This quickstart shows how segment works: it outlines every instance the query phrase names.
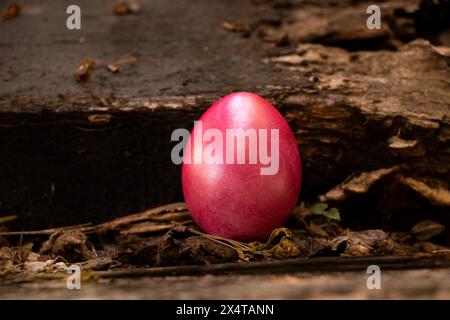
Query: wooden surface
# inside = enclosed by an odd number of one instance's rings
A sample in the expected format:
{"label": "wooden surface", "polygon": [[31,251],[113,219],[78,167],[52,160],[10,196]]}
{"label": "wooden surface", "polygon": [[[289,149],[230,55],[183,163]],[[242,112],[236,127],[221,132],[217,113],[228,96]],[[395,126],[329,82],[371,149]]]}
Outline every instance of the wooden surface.
{"label": "wooden surface", "polygon": [[81,290],[66,290],[66,279],[52,280],[44,282],[31,282],[19,284],[2,285],[0,289],[0,299],[233,299],[237,300],[252,299],[450,299],[450,269],[424,269],[422,270],[382,271],[381,278],[381,290],[369,290],[366,283],[369,275],[365,271],[355,272],[349,272],[305,273],[299,272],[277,275],[239,275],[175,276],[151,278],[138,278],[102,279],[98,281],[82,282]]}
{"label": "wooden surface", "polygon": [[[449,256],[423,255],[424,256],[344,257],[305,259],[292,259],[280,261],[245,263],[229,263],[204,266],[182,266],[158,268],[127,269],[111,271],[82,271],[82,290],[69,290],[65,288],[67,276],[64,272],[56,273],[29,273],[4,275],[0,280],[0,299],[239,299],[450,299],[450,260]],[[381,271],[381,290],[371,290],[367,289],[367,267],[374,264],[379,266]]]}
{"label": "wooden surface", "polygon": [[[184,99],[190,96],[208,95],[214,97],[236,89],[255,90],[259,86],[270,84],[281,78],[275,70],[268,69],[261,60],[261,43],[254,41],[249,41],[223,29],[222,24],[225,20],[242,20],[255,19],[258,13],[250,1],[203,1],[188,2],[180,0],[143,2],[140,15],[113,16],[112,9],[116,1],[78,1],[82,14],[82,30],[69,31],[66,27],[66,9],[70,1],[51,1],[41,0],[31,4],[23,3],[22,16],[1,24],[2,34],[0,39],[2,51],[0,71],[2,78],[0,106],[2,112],[34,112],[44,109],[61,112],[68,111],[118,110],[128,107],[150,109],[161,106],[146,106],[145,102],[167,97]],[[88,82],[81,84],[76,83],[73,73],[80,62],[89,59],[97,61],[98,65],[104,64],[96,70]],[[140,59],[137,65],[123,68],[115,74],[108,72],[105,65],[127,56],[136,56]],[[85,37],[86,43],[79,43],[80,37]],[[106,104],[100,98],[106,99]]]}
{"label": "wooden surface", "polygon": [[[175,128],[191,128],[194,122],[214,101],[233,91],[250,91],[268,98],[287,119],[297,139],[303,162],[304,177],[300,201],[312,201],[354,173],[401,165],[405,173],[420,179],[434,179],[447,189],[450,179],[450,128],[449,51],[445,36],[449,20],[448,5],[442,1],[381,1],[383,29],[372,33],[365,29],[366,7],[374,1],[278,1],[162,0],[142,2],[140,14],[112,15],[113,1],[78,1],[82,11],[82,31],[68,31],[65,26],[67,1],[40,0],[23,3],[21,13],[17,18],[0,23],[0,216],[19,215],[11,227],[14,231],[91,222],[98,223],[163,204],[182,200],[178,167],[170,162],[170,135]],[[383,261],[382,290],[367,290],[366,285],[368,260],[357,258],[351,263],[340,258],[295,260],[248,265],[242,268],[237,264],[91,273],[80,292],[65,289],[65,274],[1,278],[0,298],[95,298],[189,298],[277,299],[320,298],[450,298],[448,260],[442,257],[409,259],[394,257]],[[400,217],[398,224],[388,226],[407,230],[421,219],[436,218],[448,226],[448,205],[437,206],[426,200],[400,202],[397,191],[384,201],[393,205],[390,212]],[[345,223],[357,224],[368,216],[380,218],[380,208],[371,197],[362,197],[358,206],[342,211]],[[76,82],[74,71],[83,60],[94,60],[96,65],[87,81]],[[250,29],[248,34],[227,31],[222,25],[225,21],[247,23]],[[121,66],[118,73],[110,73],[105,65],[129,57],[138,57],[138,62]],[[415,143],[416,148],[392,148],[391,137]],[[371,222],[360,227],[380,227]],[[1,0],[0,7],[4,8],[8,2]]]}
{"label": "wooden surface", "polygon": [[[118,16],[112,14],[113,1],[79,1],[82,12],[82,31],[68,31],[65,26],[67,2],[40,1],[23,4],[21,15],[0,24],[0,80],[0,166],[3,175],[0,181],[0,214],[15,214],[20,217],[12,227],[16,229],[42,228],[89,222],[100,222],[163,204],[182,200],[178,167],[170,162],[170,134],[176,128],[191,128],[193,123],[212,102],[232,91],[246,90],[262,95],[274,103],[288,120],[298,140],[304,168],[304,177],[301,200],[311,200],[338,184],[355,172],[372,170],[397,164],[409,164],[413,173],[450,181],[448,59],[445,53],[422,39],[407,45],[400,44],[398,28],[377,47],[370,46],[380,35],[363,32],[350,44],[338,40],[352,38],[357,30],[364,29],[365,0],[352,5],[345,1],[336,6],[333,1],[295,2],[288,5],[277,2],[257,3],[250,1],[155,1],[142,3],[141,13]],[[387,28],[418,14],[430,18],[431,9],[418,7],[419,1],[389,1],[381,4]],[[396,136],[409,141],[417,141],[420,153],[401,153],[389,147],[389,138]],[[77,83],[73,74],[80,61],[96,60],[96,66],[87,81]],[[246,36],[222,28],[225,21],[248,23],[252,32]],[[106,70],[106,64],[131,56],[137,57],[139,62],[122,66],[117,74]],[[423,36],[433,38],[434,34],[420,31],[423,24],[417,24],[417,30],[409,34],[410,40]],[[353,51],[363,44],[374,51]],[[414,12],[406,17],[398,16],[401,11]],[[321,28],[313,24],[319,20]]]}

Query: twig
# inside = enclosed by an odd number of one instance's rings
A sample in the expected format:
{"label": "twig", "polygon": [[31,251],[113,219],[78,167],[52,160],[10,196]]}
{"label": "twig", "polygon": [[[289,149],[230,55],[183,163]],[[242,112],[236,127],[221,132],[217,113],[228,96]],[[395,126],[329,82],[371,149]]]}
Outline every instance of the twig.
{"label": "twig", "polygon": [[50,235],[54,233],[59,231],[76,230],[82,232],[84,232],[92,228],[91,223],[85,223],[87,224],[82,224],[78,225],[46,229],[42,230],[30,231],[16,231],[4,232],[0,232],[0,235],[6,236],[17,235]]}
{"label": "twig", "polygon": [[0,224],[2,224],[7,223],[16,219],[17,219],[17,216],[15,215],[7,215],[9,216],[0,217]]}
{"label": "twig", "polygon": [[[157,217],[157,215],[162,213],[167,212],[166,218],[174,218],[173,213],[180,213],[176,217],[177,219],[181,218],[181,213],[185,213],[188,217],[188,212],[184,203],[174,203],[172,204],[162,206],[120,218],[107,222],[92,226],[91,223],[62,227],[31,231],[18,231],[0,232],[0,235],[8,236],[17,235],[50,235],[59,231],[76,230],[80,232],[87,233],[104,232],[110,230],[114,230],[129,224],[149,220],[163,221],[162,217]],[[187,223],[186,221],[182,223]]]}

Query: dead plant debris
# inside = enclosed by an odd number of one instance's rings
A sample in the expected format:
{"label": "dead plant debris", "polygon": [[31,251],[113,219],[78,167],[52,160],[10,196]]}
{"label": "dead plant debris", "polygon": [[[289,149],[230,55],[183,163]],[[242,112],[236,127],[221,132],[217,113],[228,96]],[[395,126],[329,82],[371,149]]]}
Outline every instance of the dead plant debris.
{"label": "dead plant debris", "polygon": [[[302,203],[296,207],[290,220],[285,227],[275,229],[266,242],[242,242],[204,233],[195,225],[184,203],[174,203],[116,219],[96,225],[87,224],[33,231],[5,231],[7,223],[14,220],[14,216],[3,217],[0,221],[0,275],[23,273],[35,274],[64,272],[70,264],[77,264],[84,270],[110,270],[119,268],[162,267],[189,265],[205,265],[221,263],[250,263],[256,261],[282,260],[291,258],[310,259],[318,257],[354,256],[412,256],[424,254],[448,255],[450,250],[445,223],[439,220],[427,219],[416,220],[408,229],[389,231],[379,227],[356,231],[345,226],[346,205],[357,196],[369,194],[375,189],[393,193],[392,185],[410,189],[408,195],[424,199],[434,208],[441,208],[447,204],[445,194],[446,184],[434,178],[412,178],[406,166],[397,166],[354,175],[318,199],[322,201],[309,205]],[[380,189],[384,182],[386,186]]]}
{"label": "dead plant debris", "polygon": [[12,3],[8,5],[3,12],[2,16],[2,20],[4,21],[13,19],[20,15],[20,13],[21,9],[19,5],[15,3]]}
{"label": "dead plant debris", "polygon": [[232,32],[238,33],[242,35],[244,37],[246,37],[250,35],[252,31],[252,28],[250,24],[242,22],[232,22],[226,21],[222,23],[222,27],[226,30]]}
{"label": "dead plant debris", "polygon": [[[14,246],[7,244],[0,247],[0,265],[3,270],[1,274],[32,273],[52,273],[63,272],[71,264],[76,263],[84,270],[107,270],[142,266],[159,267],[187,265],[210,264],[241,261],[245,262],[286,259],[300,257],[307,259],[316,257],[339,256],[408,255],[424,252],[431,253],[446,253],[449,247],[427,241],[444,229],[441,224],[423,220],[412,228],[410,237],[402,237],[377,229],[361,231],[352,231],[341,227],[339,221],[322,214],[317,214],[317,205],[309,207],[302,203],[295,209],[292,220],[289,224],[290,228],[279,228],[273,231],[267,242],[254,242],[246,243],[203,233],[194,224],[184,204],[175,203],[110,221],[96,226],[85,225],[28,232],[1,232],[11,240],[20,233],[22,239],[30,237],[30,241]],[[109,244],[102,240],[108,238]],[[321,210],[328,209],[322,205]]]}
{"label": "dead plant debris", "polygon": [[95,61],[91,60],[84,60],[79,64],[74,73],[74,75],[77,81],[83,81],[87,80],[91,72],[95,66]]}
{"label": "dead plant debris", "polygon": [[236,22],[230,22],[226,21],[222,23],[225,30],[235,32],[246,32],[250,31],[250,26],[248,23]]}
{"label": "dead plant debris", "polygon": [[0,225],[3,224],[10,222],[18,218],[16,217],[18,216],[13,215],[10,215],[6,216],[0,217]]}
{"label": "dead plant debris", "polygon": [[370,172],[365,172],[360,174],[337,186],[323,195],[318,198],[322,201],[320,202],[325,202],[334,200],[336,201],[343,200],[349,196],[349,194],[360,193],[358,194],[366,193],[372,185],[378,181],[385,176],[389,175],[399,170],[400,169],[399,165],[394,167],[378,169]]}
{"label": "dead plant debris", "polygon": [[136,14],[140,12],[141,10],[141,6],[139,2],[137,1],[121,1],[114,4],[113,9],[113,13],[116,15],[123,15],[133,13],[131,14]]}
{"label": "dead plant debris", "polygon": [[90,244],[86,235],[79,231],[74,230],[72,231],[58,231],[51,235],[47,241],[43,243],[39,254],[48,254],[54,256],[60,256],[69,262],[77,262],[84,261],[96,258],[96,254],[92,244]]}
{"label": "dead plant debris", "polygon": [[138,62],[138,58],[134,56],[130,56],[132,57],[125,58],[111,63],[107,64],[107,70],[113,73],[117,73],[122,65],[130,64],[134,64]]}
{"label": "dead plant debris", "polygon": [[444,231],[445,227],[443,224],[434,221],[428,220],[424,220],[414,225],[411,230],[412,234],[419,240],[428,240]]}

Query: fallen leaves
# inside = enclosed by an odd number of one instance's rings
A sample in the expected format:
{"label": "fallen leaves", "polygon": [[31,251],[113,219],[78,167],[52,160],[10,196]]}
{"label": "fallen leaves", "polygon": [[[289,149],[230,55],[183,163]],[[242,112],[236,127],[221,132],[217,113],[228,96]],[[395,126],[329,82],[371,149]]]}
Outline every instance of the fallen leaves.
{"label": "fallen leaves", "polygon": [[43,244],[39,254],[49,254],[55,257],[62,257],[69,262],[77,262],[84,261],[96,258],[96,254],[92,244],[88,240],[86,235],[78,231],[60,231],[51,235],[49,239]]}
{"label": "fallen leaves", "polygon": [[0,217],[0,225],[3,224],[13,221],[18,218],[17,217],[16,215],[8,215],[6,216]]}
{"label": "fallen leaves", "polygon": [[2,20],[4,21],[13,19],[19,16],[21,9],[19,5],[15,3],[12,3],[7,6],[3,12],[2,16]]}
{"label": "fallen leaves", "polygon": [[237,32],[246,32],[250,31],[250,26],[248,23],[236,22],[229,22],[225,21],[227,22],[223,22],[223,28],[228,31]]}
{"label": "fallen leaves", "polygon": [[117,73],[115,72],[119,71],[119,65],[115,63],[111,63],[107,65],[107,70],[113,73]]}
{"label": "fallen leaves", "polygon": [[121,1],[114,4],[113,9],[113,13],[116,15],[123,15],[132,13],[135,14],[139,13],[141,11],[141,7],[139,2],[135,1]]}
{"label": "fallen leaves", "polygon": [[[384,251],[394,254],[410,254],[416,252],[436,253],[447,252],[450,236],[445,226],[449,222],[448,209],[450,205],[450,193],[448,183],[438,178],[425,175],[418,175],[417,169],[404,165],[380,169],[368,172],[363,172],[348,179],[325,194],[319,197],[320,201],[327,201],[354,216],[345,218],[348,220],[363,228],[368,225],[383,225],[388,230],[403,231],[388,237],[393,241],[387,242],[382,246]],[[362,255],[380,253],[375,247],[366,245],[354,240],[350,242],[346,241],[347,248],[343,254],[354,255]],[[396,149],[417,147],[417,142],[395,139],[390,139]],[[305,223],[311,232],[319,236],[325,235],[315,224]],[[337,238],[335,241],[340,244],[342,239]],[[430,242],[432,238],[434,242]]]}
{"label": "fallen leaves", "polygon": [[350,55],[347,51],[340,48],[331,47],[327,47],[317,44],[302,43],[290,49],[287,53],[265,58],[263,62],[272,63],[282,66],[305,72],[310,72],[317,71],[318,67],[325,73],[322,75],[321,88],[336,89],[347,80],[338,74],[335,74],[331,76],[326,76],[327,70],[331,66],[333,66],[341,68],[348,65],[350,61]]}
{"label": "fallen leaves", "polygon": [[183,227],[175,227],[163,236],[159,242],[158,247],[158,251],[156,259],[156,265],[172,265],[181,263],[190,264],[204,264],[234,261],[238,260],[238,254],[233,248],[221,242],[212,240],[211,238],[200,236],[190,236],[191,234],[187,228]]}
{"label": "fallen leaves", "polygon": [[[386,192],[393,192],[392,185],[410,189],[410,193],[418,195],[441,205],[446,205],[446,195],[438,190],[447,190],[444,184],[435,179],[421,180],[411,177],[405,166],[398,166],[362,173],[351,177],[320,198],[320,202],[309,206],[303,203],[295,209],[288,228],[276,228],[267,241],[245,243],[204,233],[196,227],[184,203],[176,203],[148,210],[96,225],[83,225],[35,231],[11,232],[0,232],[0,236],[51,236],[41,246],[38,254],[39,242],[33,249],[33,242],[14,249],[6,243],[0,250],[0,263],[10,268],[8,272],[13,272],[16,265],[19,270],[33,270],[33,272],[52,272],[56,269],[43,263],[49,260],[61,259],[57,262],[77,263],[87,270],[108,270],[113,268],[129,266],[172,266],[198,264],[209,264],[240,261],[247,262],[301,257],[306,258],[334,256],[413,255],[422,252],[433,254],[446,253],[449,249],[443,244],[429,242],[436,236],[444,234],[445,224],[432,220],[423,220],[405,232],[390,233],[379,229],[371,229],[360,231],[344,230],[340,224],[341,214],[337,208],[331,207],[324,201],[339,205],[351,200],[353,196],[369,194],[374,186],[383,183],[388,183],[387,187],[377,189]],[[112,244],[106,247],[99,239],[107,237]],[[97,242],[98,250],[94,250],[93,241]],[[9,221],[13,217],[4,217],[3,221]],[[31,263],[24,269],[23,263]]]}
{"label": "fallen leaves", "polygon": [[[74,73],[75,79],[79,82],[88,80],[90,75],[96,66],[104,67],[105,65],[104,63],[98,63],[93,60],[84,60],[79,64]],[[134,56],[130,56],[125,58],[124,58],[108,64],[106,64],[106,69],[112,73],[117,73],[122,66],[126,65],[135,64],[139,61],[138,57]]]}
{"label": "fallen leaves", "polygon": [[112,118],[112,115],[108,114],[91,114],[87,116],[89,122],[93,124],[106,124],[110,122]]}
{"label": "fallen leaves", "polygon": [[117,15],[123,15],[130,12],[130,10],[128,4],[125,2],[117,2],[113,7],[113,13]]}
{"label": "fallen leaves", "polygon": [[[293,217],[299,225],[295,227],[302,229],[304,229],[307,233],[315,237],[332,238],[341,234],[345,230],[339,225],[339,220],[335,219],[331,219],[325,215],[327,214],[330,215],[330,212],[326,210],[328,207],[328,205],[324,203],[319,203],[308,207],[303,202],[300,205],[296,207],[293,213]],[[337,217],[335,210],[331,209],[331,216]],[[324,209],[327,213],[322,215]],[[337,210],[337,214],[340,216],[339,212]]]}
{"label": "fallen leaves", "polygon": [[295,241],[296,238],[293,233],[289,229],[285,228],[279,228],[274,230],[271,234],[270,238],[265,243],[253,242],[249,244],[253,247],[247,251],[250,254],[262,255],[266,258],[273,258],[277,259],[290,258],[296,257],[300,255],[300,251]]}
{"label": "fallen leaves", "polygon": [[156,223],[151,221],[148,221],[144,222],[138,223],[123,231],[121,231],[121,234],[127,235],[132,234],[138,234],[153,233],[170,229],[174,226],[174,224],[168,223]]}
{"label": "fallen leaves", "polygon": [[[434,254],[447,252],[448,247],[427,241],[445,230],[442,224],[432,221],[423,221],[415,225],[408,234],[390,233],[377,229],[358,231],[345,230],[340,225],[340,213],[336,208],[329,208],[328,203],[318,203],[308,206],[302,203],[294,211],[292,220],[288,224],[290,228],[283,227],[274,230],[266,242],[254,242],[246,243],[204,233],[195,226],[184,203],[174,203],[109,221],[98,225],[84,225],[27,232],[3,232],[4,235],[41,236],[49,235],[49,239],[40,244],[29,242],[20,247],[0,246],[0,263],[8,273],[14,272],[46,273],[63,272],[68,264],[76,263],[86,270],[110,270],[116,268],[144,266],[148,267],[211,264],[240,261],[245,262],[278,260],[294,258],[306,258],[338,256],[411,255],[421,252]],[[363,174],[349,180],[340,186],[342,192],[368,191],[380,177],[401,172],[391,168],[387,170],[378,170],[372,173]],[[103,238],[109,239],[109,245],[104,244]],[[94,241],[98,248],[94,250]]]}
{"label": "fallen leaves", "polygon": [[97,271],[104,270],[108,270],[115,267],[120,265],[121,264],[116,261],[115,261],[110,257],[102,257],[94,259],[88,260],[80,264],[82,270],[93,270]]}
{"label": "fallen leaves", "polygon": [[426,151],[422,143],[417,140],[405,140],[397,136],[393,136],[388,139],[388,145],[392,153],[397,156],[408,157],[419,157],[425,155]]}
{"label": "fallen leaves", "polygon": [[445,229],[444,225],[434,221],[429,220],[425,220],[416,224],[412,227],[411,232],[418,240],[428,240],[433,237],[439,234]]}
{"label": "fallen leaves", "polygon": [[433,51],[442,56],[449,57],[450,57],[450,48],[447,46],[432,46]]}
{"label": "fallen leaves", "polygon": [[295,238],[291,231],[285,228],[280,228],[273,231],[269,239],[264,243],[257,242],[245,243],[238,241],[223,238],[207,234],[192,228],[178,227],[172,229],[165,235],[161,239],[158,246],[157,265],[168,265],[181,262],[188,263],[215,263],[235,261],[239,260],[246,261],[252,261],[264,259],[280,259],[296,257],[300,255],[299,248],[295,242]]}
{"label": "fallen leaves", "polygon": [[410,170],[405,166],[398,165],[393,167],[380,169],[369,172],[364,172],[354,177],[352,177],[345,182],[335,187],[323,195],[318,198],[323,202],[332,201],[342,201],[355,194],[366,194],[374,184],[385,178],[389,178],[393,181],[397,182],[409,187],[415,191],[421,196],[428,199],[433,203],[440,206],[450,206],[450,192],[447,183],[440,180],[426,177],[416,178],[408,175],[414,170]]}
{"label": "fallen leaves", "polygon": [[13,248],[6,246],[4,246],[0,248],[0,262],[4,261],[2,262],[12,261],[15,254]]}
{"label": "fallen leaves", "polygon": [[91,60],[84,60],[79,64],[74,73],[74,75],[77,81],[83,81],[87,80],[91,72],[95,66],[95,61]]}
{"label": "fallen leaves", "polygon": [[201,236],[233,248],[236,250],[241,260],[246,261],[260,260],[261,258],[268,259],[278,259],[298,256],[300,253],[298,248],[295,243],[295,236],[288,228],[279,228],[274,230],[269,238],[265,243],[255,242],[246,243],[230,239],[227,239],[211,235],[200,232],[191,228],[190,231]]}
{"label": "fallen leaves", "polygon": [[24,270],[31,273],[40,273],[47,272],[45,273],[65,272],[67,268],[66,264],[63,262],[56,262],[56,260],[51,259],[46,261],[41,261],[25,262],[23,265]]}
{"label": "fallen leaves", "polygon": [[[156,231],[167,230],[177,225],[182,225],[192,222],[191,217],[184,203],[175,203],[158,207],[138,213],[119,218],[103,223],[97,225],[85,224],[72,226],[31,231],[22,231],[0,232],[0,235],[51,235],[55,233],[62,232],[78,231],[87,234],[97,233],[98,234],[104,234],[111,231],[126,235],[132,233],[136,234]],[[156,226],[154,230],[150,230],[145,226],[149,226],[149,223],[153,223]],[[139,225],[140,222],[147,222],[147,224]],[[158,225],[163,225],[164,227],[158,227]],[[140,229],[143,225],[144,227]]]}
{"label": "fallen leaves", "polygon": [[130,64],[134,64],[138,62],[138,58],[134,56],[131,56],[108,64],[107,66],[107,70],[113,73],[117,73],[122,65]]}
{"label": "fallen leaves", "polygon": [[104,233],[108,231],[115,231],[121,234],[136,234],[167,230],[178,225],[186,224],[192,222],[189,212],[188,212],[184,203],[176,203],[168,205],[162,206],[139,213],[120,218],[95,226],[87,228],[86,232],[90,233],[95,232],[100,233]]}
{"label": "fallen leaves", "polygon": [[388,168],[384,168],[377,170],[362,173],[339,185],[335,187],[329,191],[325,194],[319,197],[321,202],[343,200],[348,197],[349,194],[356,193],[362,194],[367,192],[371,186],[382,178],[395,172],[401,168],[398,166]]}
{"label": "fallen leaves", "polygon": [[241,22],[230,22],[226,21],[222,23],[222,27],[226,30],[232,32],[238,33],[245,37],[250,35],[252,29],[250,24]]}
{"label": "fallen leaves", "polygon": [[440,254],[450,255],[450,248],[448,247],[429,242],[430,241],[420,241],[419,244],[420,249],[425,253]]}
{"label": "fallen leaves", "polygon": [[403,176],[399,176],[399,181],[404,184],[408,186],[417,192],[422,196],[428,199],[432,202],[437,205],[444,206],[450,206],[450,192],[448,188],[445,184],[438,181],[429,179],[430,181],[426,182],[412,177],[408,177],[401,175]]}
{"label": "fallen leaves", "polygon": [[342,255],[353,256],[365,256],[370,255],[391,254],[395,253],[394,249],[395,249],[393,242],[388,236],[388,234],[381,230],[366,230],[357,232],[347,231],[342,235],[334,239],[330,243],[330,247],[333,251],[342,250]]}

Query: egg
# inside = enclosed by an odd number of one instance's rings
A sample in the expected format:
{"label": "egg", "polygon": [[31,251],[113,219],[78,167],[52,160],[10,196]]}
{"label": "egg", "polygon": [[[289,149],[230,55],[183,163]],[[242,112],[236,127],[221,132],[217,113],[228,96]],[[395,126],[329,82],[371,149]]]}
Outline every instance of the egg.
{"label": "egg", "polygon": [[301,161],[295,137],[286,121],[276,108],[260,96],[246,92],[238,92],[227,95],[212,105],[195,124],[190,134],[184,153],[182,169],[182,186],[185,202],[196,224],[206,233],[232,239],[243,241],[266,240],[275,228],[282,226],[287,220],[296,204],[300,190],[302,174]]}

